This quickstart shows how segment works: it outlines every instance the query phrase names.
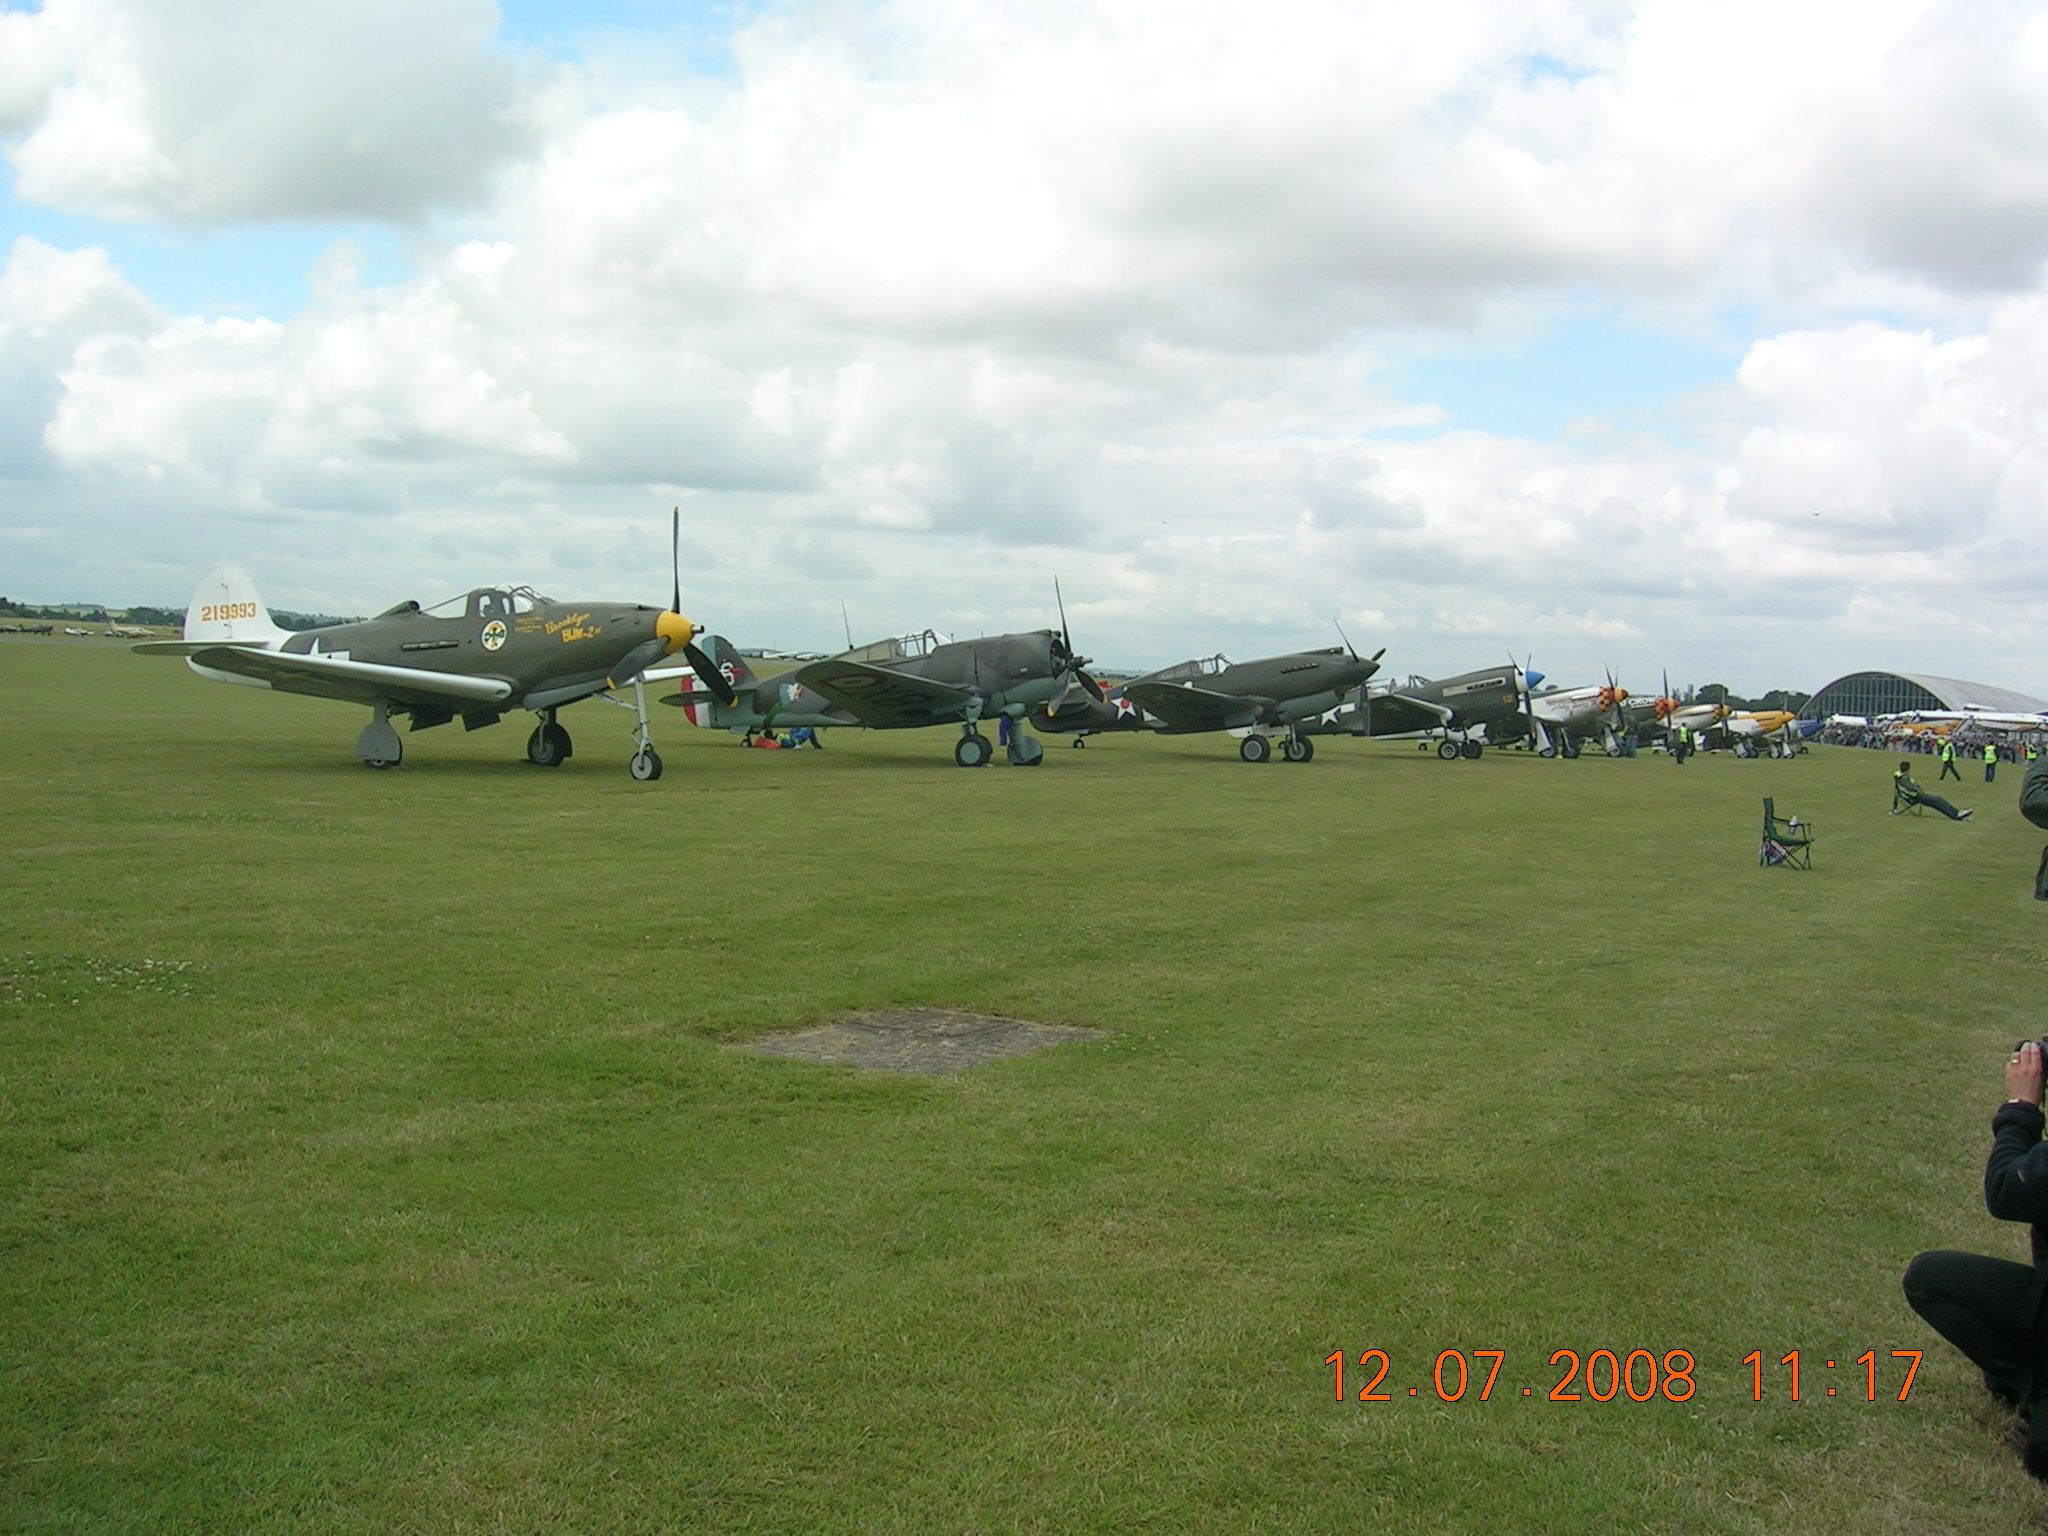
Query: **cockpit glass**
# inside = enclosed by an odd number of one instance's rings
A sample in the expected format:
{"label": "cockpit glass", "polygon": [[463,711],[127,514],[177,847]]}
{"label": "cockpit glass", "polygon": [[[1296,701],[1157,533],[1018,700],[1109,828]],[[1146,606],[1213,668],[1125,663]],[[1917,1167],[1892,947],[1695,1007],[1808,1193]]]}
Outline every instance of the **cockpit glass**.
{"label": "cockpit glass", "polygon": [[443,619],[458,619],[466,616],[469,608],[469,594],[465,593],[442,601],[424,609],[426,615]]}

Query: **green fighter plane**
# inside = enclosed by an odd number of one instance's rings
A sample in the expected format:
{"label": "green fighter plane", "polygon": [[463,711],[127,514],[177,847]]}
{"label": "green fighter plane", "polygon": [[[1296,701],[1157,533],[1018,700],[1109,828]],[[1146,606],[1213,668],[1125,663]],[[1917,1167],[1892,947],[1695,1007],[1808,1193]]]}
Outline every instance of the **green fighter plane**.
{"label": "green fighter plane", "polygon": [[931,631],[889,642],[891,654],[873,658],[837,657],[804,666],[791,679],[870,729],[902,729],[959,722],[962,730],[953,755],[961,767],[978,767],[988,763],[993,748],[977,727],[982,719],[1008,717],[1011,722],[1007,752],[1012,765],[1035,766],[1043,759],[1043,746],[1022,727],[1025,719],[1040,707],[1052,715],[1099,698],[1101,690],[1085,672],[1088,659],[1075,654],[1064,632],[1041,630],[941,643]]}
{"label": "green fighter plane", "polygon": [[[572,754],[572,741],[555,716],[563,705],[594,696],[636,712],[635,744],[628,770],[636,780],[659,779],[663,763],[651,744],[641,675],[653,662],[681,650],[722,688],[715,669],[692,642],[700,629],[680,613],[679,574],[675,603],[667,610],[630,603],[559,603],[524,586],[479,588],[431,607],[404,602],[369,620],[295,634],[277,627],[245,572],[226,566],[202,579],[187,613],[182,640],[137,644],[139,654],[182,656],[194,672],[211,679],[368,705],[373,716],[357,738],[356,753],[368,767],[393,768],[404,755],[392,716],[409,716],[413,732],[461,719],[468,731],[490,726],[514,709],[532,710],[540,719],[526,743],[527,760],[541,767],[557,767]],[[614,690],[633,684],[633,703],[615,696]]]}
{"label": "green fighter plane", "polygon": [[[1008,717],[1008,761],[1017,766],[1035,766],[1043,760],[1043,746],[1022,727],[1034,710],[1057,717],[1100,698],[1100,688],[1086,672],[1088,659],[1074,653],[1061,606],[1063,627],[942,643],[933,631],[879,641],[802,667],[784,678],[762,682],[752,676],[720,637],[712,637],[722,663],[691,658],[702,687],[685,686],[669,701],[686,708],[695,722],[728,729],[794,726],[858,725],[873,729],[907,729],[958,723],[962,730],[953,755],[960,767],[983,767],[992,757],[991,743],[978,729],[983,720]],[[705,710],[704,691],[709,691],[725,708]]]}
{"label": "green fighter plane", "polygon": [[1531,732],[1531,690],[1544,676],[1509,661],[1506,665],[1433,681],[1415,676],[1389,687],[1357,689],[1353,697],[1303,732],[1320,735],[1344,734],[1376,738],[1409,737],[1435,738],[1438,756],[1445,760],[1480,758],[1483,746],[1470,733],[1480,729],[1489,743],[1517,740]]}
{"label": "green fighter plane", "polygon": [[1255,764],[1271,760],[1274,732],[1282,732],[1281,753],[1286,762],[1306,763],[1313,757],[1313,723],[1340,706],[1344,698],[1373,675],[1385,650],[1361,658],[1347,642],[1341,646],[1233,663],[1223,654],[1186,661],[1126,683],[1103,698],[1084,701],[1081,707],[1042,712],[1032,719],[1041,729],[1088,734],[1142,728],[1169,734],[1244,730],[1239,756]]}

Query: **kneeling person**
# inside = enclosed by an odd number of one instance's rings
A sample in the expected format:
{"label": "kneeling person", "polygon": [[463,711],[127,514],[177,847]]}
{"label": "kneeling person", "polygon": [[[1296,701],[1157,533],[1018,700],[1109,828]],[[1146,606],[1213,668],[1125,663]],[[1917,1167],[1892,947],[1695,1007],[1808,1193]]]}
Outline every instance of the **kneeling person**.
{"label": "kneeling person", "polygon": [[1994,1218],[2031,1223],[2031,1265],[1949,1250],[1918,1254],[1904,1274],[1904,1291],[1912,1309],[1978,1366],[1992,1395],[2020,1410],[2027,1427],[2021,1452],[2029,1473],[2048,1481],[2048,1332],[2044,1332],[2043,1299],[2048,1290],[2048,1143],[2043,1143],[2043,1060],[2038,1042],[2027,1042],[2011,1054],[2005,1069],[2006,1100],[1992,1120],[1994,1137],[1985,1172],[1986,1204]]}

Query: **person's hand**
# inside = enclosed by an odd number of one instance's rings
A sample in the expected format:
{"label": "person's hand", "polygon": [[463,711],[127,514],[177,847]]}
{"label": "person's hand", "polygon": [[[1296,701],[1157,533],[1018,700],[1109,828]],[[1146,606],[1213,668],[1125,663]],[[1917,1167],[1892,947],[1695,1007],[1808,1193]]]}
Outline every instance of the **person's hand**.
{"label": "person's hand", "polygon": [[2038,1044],[2030,1041],[2010,1055],[2005,1075],[2005,1085],[2008,1102],[2020,1101],[2039,1106],[2043,1099],[2043,1060]]}

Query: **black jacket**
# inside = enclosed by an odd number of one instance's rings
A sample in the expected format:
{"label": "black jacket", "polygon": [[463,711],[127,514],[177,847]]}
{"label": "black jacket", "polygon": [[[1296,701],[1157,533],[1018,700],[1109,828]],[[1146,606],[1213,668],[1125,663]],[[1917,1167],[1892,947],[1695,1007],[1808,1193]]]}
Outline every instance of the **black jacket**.
{"label": "black jacket", "polygon": [[2038,1310],[2044,1291],[2048,1289],[2048,1142],[2043,1142],[2044,1116],[2040,1107],[2015,1100],[2002,1105],[1993,1119],[1994,1141],[1985,1171],[1985,1200],[1990,1214],[1997,1219],[2031,1222],[2032,1300]]}
{"label": "black jacket", "polygon": [[2048,756],[2044,756],[2030,765],[2023,781],[2020,798],[2020,808],[2023,815],[2038,826],[2048,827]]}

